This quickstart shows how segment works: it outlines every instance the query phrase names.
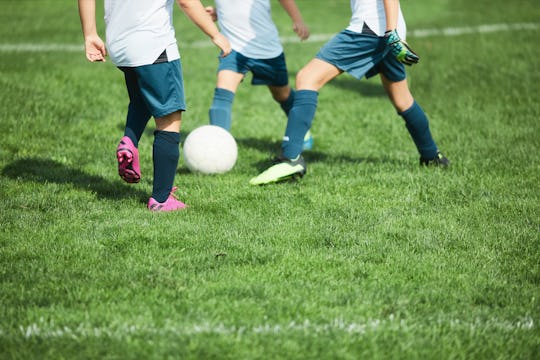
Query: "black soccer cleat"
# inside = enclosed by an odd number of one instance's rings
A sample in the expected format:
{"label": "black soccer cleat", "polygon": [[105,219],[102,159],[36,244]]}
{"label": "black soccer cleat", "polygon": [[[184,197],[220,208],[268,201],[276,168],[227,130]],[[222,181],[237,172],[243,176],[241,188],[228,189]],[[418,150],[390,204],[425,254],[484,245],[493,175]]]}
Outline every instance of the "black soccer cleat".
{"label": "black soccer cleat", "polygon": [[438,152],[435,158],[432,159],[420,158],[420,165],[423,166],[434,166],[446,168],[450,165],[450,161],[440,152]]}

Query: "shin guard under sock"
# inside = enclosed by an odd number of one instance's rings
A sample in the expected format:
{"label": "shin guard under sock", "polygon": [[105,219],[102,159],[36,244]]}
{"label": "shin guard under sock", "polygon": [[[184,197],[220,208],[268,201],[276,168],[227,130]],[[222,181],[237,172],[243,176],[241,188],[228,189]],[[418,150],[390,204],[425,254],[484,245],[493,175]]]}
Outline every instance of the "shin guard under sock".
{"label": "shin guard under sock", "polygon": [[152,197],[157,201],[161,203],[167,199],[172,189],[177,169],[180,151],[179,152],[180,133],[156,130],[154,133],[153,152],[153,158],[154,172]]}
{"label": "shin guard under sock", "polygon": [[128,111],[124,136],[129,137],[135,146],[138,147],[138,143],[146,127],[151,115],[147,108],[141,104],[136,106],[133,102],[128,106]]}
{"label": "shin guard under sock", "polygon": [[305,135],[310,128],[316,111],[318,100],[318,92],[310,90],[298,90],[295,95],[293,105],[290,110],[286,129],[282,144],[282,155],[289,159],[296,159],[301,153]]}
{"label": "shin guard under sock", "polygon": [[431,159],[436,158],[438,150],[430,131],[428,119],[424,111],[415,101],[410,108],[399,114],[405,121],[405,124],[422,158]]}
{"label": "shin guard under sock", "polygon": [[235,95],[236,94],[226,89],[220,88],[216,88],[214,92],[213,102],[209,110],[209,114],[210,124],[222,127],[230,132],[232,120],[232,105]]}

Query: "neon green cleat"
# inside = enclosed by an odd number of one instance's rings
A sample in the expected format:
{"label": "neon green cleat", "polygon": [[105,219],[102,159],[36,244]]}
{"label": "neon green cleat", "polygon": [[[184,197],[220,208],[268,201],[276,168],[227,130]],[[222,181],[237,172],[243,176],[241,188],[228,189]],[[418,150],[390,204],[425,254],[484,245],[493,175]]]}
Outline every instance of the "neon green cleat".
{"label": "neon green cleat", "polygon": [[257,176],[251,179],[249,183],[252,185],[261,185],[279,182],[298,177],[302,177],[306,172],[307,167],[303,158],[300,154],[295,160],[291,160],[284,158],[278,158],[275,165],[272,166]]}

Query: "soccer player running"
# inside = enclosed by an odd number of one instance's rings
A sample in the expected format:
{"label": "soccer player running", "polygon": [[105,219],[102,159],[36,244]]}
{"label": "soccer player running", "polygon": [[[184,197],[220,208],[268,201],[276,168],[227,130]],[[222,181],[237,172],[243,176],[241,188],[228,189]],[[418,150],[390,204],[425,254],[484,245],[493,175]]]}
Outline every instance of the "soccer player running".
{"label": "soccer player running", "polygon": [[313,59],[298,72],[296,79],[296,93],[293,105],[289,113],[287,126],[282,144],[282,153],[276,160],[275,164],[259,175],[250,180],[250,184],[257,185],[272,183],[298,176],[303,176],[306,172],[306,164],[301,154],[303,136],[310,128],[318,105],[318,91],[329,81],[346,71],[358,80],[379,74],[384,88],[397,113],[402,117],[420,155],[420,164],[446,167],[450,162],[438,149],[431,135],[427,116],[411,94],[406,79],[405,65],[412,65],[418,62],[419,58],[405,42],[406,26],[400,7],[399,0],[350,0],[352,15],[349,26],[324,45]]}
{"label": "soccer player running", "polygon": [[[293,103],[295,92],[289,85],[287,68],[283,49],[277,29],[272,19],[270,0],[214,0],[215,8],[211,6],[206,7],[213,20],[217,21],[222,32],[229,40],[233,49],[232,53],[226,57],[219,57],[216,86],[209,114],[210,124],[219,126],[230,132],[232,120],[232,106],[238,86],[248,72],[252,72],[252,85],[267,85],[275,101],[279,103],[284,112],[288,115]],[[309,30],[303,21],[301,14],[294,0],[280,0],[281,5],[292,20],[293,29],[300,39],[305,41],[309,36]],[[303,138],[303,150],[311,149],[313,145],[313,139],[308,129]]]}
{"label": "soccer player running", "polygon": [[[95,0],[78,0],[80,18],[85,42],[85,50],[87,59],[92,62],[105,62],[107,53],[115,65],[124,73],[125,81],[130,100],[128,108],[124,134],[117,148],[118,171],[121,178],[128,183],[138,183],[141,177],[138,148],[138,143],[149,120],[153,115],[156,125],[153,144],[153,187],[152,194],[148,202],[148,209],[159,212],[181,210],[186,206],[173,195],[177,187],[173,187],[179,156],[180,132],[182,113],[186,109],[185,102],[182,68],[172,19],[174,0],[104,0],[107,46],[97,34],[95,11]],[[231,52],[230,43],[208,16],[200,0],[177,0],[178,4],[184,12],[221,50],[224,57]]]}

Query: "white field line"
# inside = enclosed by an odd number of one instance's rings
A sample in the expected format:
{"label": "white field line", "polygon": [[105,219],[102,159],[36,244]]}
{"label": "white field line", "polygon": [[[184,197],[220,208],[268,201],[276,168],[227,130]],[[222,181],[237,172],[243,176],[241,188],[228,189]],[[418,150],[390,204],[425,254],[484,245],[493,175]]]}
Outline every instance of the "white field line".
{"label": "white field line", "polygon": [[[302,333],[312,335],[324,335],[334,333],[361,335],[387,330],[394,331],[408,331],[425,325],[410,324],[391,315],[385,319],[371,319],[364,322],[348,322],[342,319],[336,319],[328,323],[313,323],[308,320],[301,322],[293,322],[282,324],[275,324],[267,323],[256,325],[242,326],[206,323],[181,325],[170,322],[161,327],[150,324],[113,324],[103,327],[96,327],[88,323],[81,323],[73,327],[57,325],[50,321],[46,321],[42,318],[38,322],[19,326],[19,336],[27,339],[36,338],[68,338],[73,339],[96,338],[109,338],[122,339],[132,336],[191,336],[203,334],[230,335],[238,336],[249,335],[280,335],[294,333]],[[494,318],[486,320],[461,320],[457,319],[451,320],[437,319],[427,326],[435,328],[447,328],[481,333],[490,330],[506,332],[527,331],[533,331],[535,327],[534,321],[531,317],[527,316],[514,321],[503,320]],[[0,337],[9,336],[8,331],[0,328]]]}
{"label": "white field line", "polygon": [[[475,26],[459,27],[453,27],[437,29],[425,29],[411,30],[407,31],[407,37],[422,38],[436,36],[443,36],[448,37],[471,34],[481,34],[498,32],[502,32],[522,30],[535,30],[540,29],[540,23],[514,23],[508,24],[503,23],[499,24],[487,24]],[[336,34],[314,34],[306,41],[311,42],[323,42],[328,40]],[[301,42],[301,40],[296,37],[283,37],[282,39],[284,43],[292,43]]]}
{"label": "white field line", "polygon": [[[502,23],[500,24],[487,24],[475,26],[461,27],[453,27],[437,29],[424,29],[412,30],[408,32],[408,37],[421,38],[436,36],[443,36],[448,37],[471,34],[482,34],[500,32],[530,30],[536,30],[540,29],[540,23]],[[83,44],[38,43],[0,43],[0,52],[83,52]],[[206,48],[215,46],[209,41],[197,41],[190,43],[181,43],[181,47],[192,48]],[[309,39],[304,41],[312,43],[326,41],[336,34],[312,34]],[[297,37],[292,36],[288,37],[281,37],[284,44],[302,42]]]}

